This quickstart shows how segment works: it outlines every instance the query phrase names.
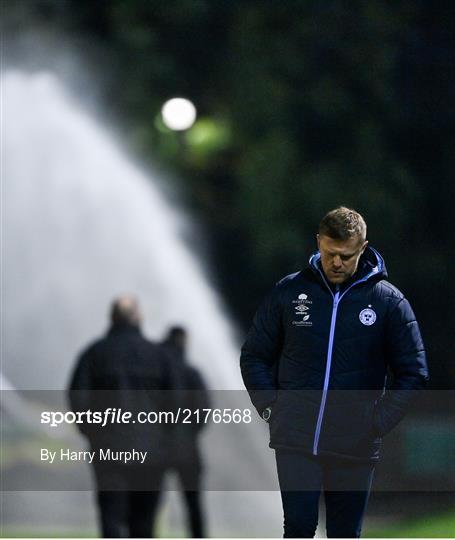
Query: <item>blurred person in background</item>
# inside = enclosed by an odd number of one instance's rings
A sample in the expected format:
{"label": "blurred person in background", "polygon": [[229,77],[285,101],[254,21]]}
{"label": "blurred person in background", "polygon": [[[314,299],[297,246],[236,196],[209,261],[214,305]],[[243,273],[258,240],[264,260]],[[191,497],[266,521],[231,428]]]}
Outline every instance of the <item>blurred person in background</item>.
{"label": "blurred person in background", "polygon": [[[203,461],[199,446],[199,437],[202,429],[207,425],[203,422],[193,422],[191,423],[179,424],[173,432],[173,441],[172,450],[167,464],[169,472],[175,472],[181,487],[186,504],[188,525],[193,537],[201,538],[206,536],[206,528],[203,509],[201,503],[201,480],[203,468]],[[179,378],[182,383],[182,390],[179,394],[179,399],[185,409],[200,410],[200,418],[204,418],[202,410],[210,407],[209,397],[205,383],[199,371],[194,367],[188,364],[186,354],[188,336],[186,329],[180,326],[173,326],[169,330],[162,344],[174,363],[174,369],[179,372]]]}
{"label": "blurred person in background", "polygon": [[[106,335],[89,346],[78,358],[71,382],[69,395],[71,407],[73,411],[104,410],[109,407],[131,412],[135,415],[138,411],[168,410],[175,402],[174,389],[179,385],[173,365],[163,348],[147,340],[141,333],[141,315],[137,299],[130,295],[123,295],[113,300],[110,319],[111,325]],[[116,462],[109,463],[94,460],[94,468],[98,494],[98,501],[101,531],[104,537],[150,537],[153,533],[155,510],[161,488],[167,457],[170,450],[170,432],[172,428],[159,422],[154,424],[133,422],[128,424],[115,424],[102,427],[95,424],[78,424],[79,429],[88,439],[92,449],[98,452],[100,448],[123,451],[139,450],[148,452],[146,462],[137,464]]]}
{"label": "blurred person in background", "polygon": [[[375,465],[379,459],[381,438],[398,424],[409,408],[412,394],[427,383],[428,373],[424,347],[416,319],[409,303],[398,289],[386,281],[387,273],[383,259],[377,251],[368,245],[365,221],[359,213],[346,207],[339,207],[327,213],[320,223],[317,238],[318,251],[310,258],[309,267],[279,281],[259,307],[241,352],[241,367],[243,379],[257,412],[270,424],[270,446],[275,450],[284,514],[284,537],[313,537],[317,528],[320,491],[324,489],[327,537],[359,537],[371,487]],[[386,390],[387,369],[394,376],[391,386]]]}

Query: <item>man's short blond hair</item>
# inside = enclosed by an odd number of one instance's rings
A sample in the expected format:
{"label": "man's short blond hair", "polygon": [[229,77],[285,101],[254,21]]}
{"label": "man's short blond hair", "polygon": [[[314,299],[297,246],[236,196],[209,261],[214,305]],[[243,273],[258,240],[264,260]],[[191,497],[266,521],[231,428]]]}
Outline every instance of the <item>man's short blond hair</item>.
{"label": "man's short blond hair", "polygon": [[328,212],[322,219],[319,225],[319,235],[324,235],[336,240],[347,240],[354,237],[359,237],[362,241],[366,240],[367,227],[364,219],[361,214],[354,210],[343,206],[341,206]]}

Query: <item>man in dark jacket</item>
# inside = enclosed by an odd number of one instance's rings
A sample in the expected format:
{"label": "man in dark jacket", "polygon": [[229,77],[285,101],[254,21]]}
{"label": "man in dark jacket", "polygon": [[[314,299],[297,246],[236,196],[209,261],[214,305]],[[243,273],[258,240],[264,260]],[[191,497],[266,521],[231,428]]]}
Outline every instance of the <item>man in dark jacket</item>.
{"label": "man in dark jacket", "polygon": [[[175,472],[181,485],[187,508],[188,523],[191,534],[195,538],[202,538],[206,536],[206,530],[203,510],[201,500],[201,481],[203,466],[202,457],[199,446],[199,437],[202,429],[207,425],[203,422],[195,422],[193,423],[180,423],[173,431],[173,443],[171,452],[168,457],[167,463],[169,470]],[[199,410],[201,414],[210,407],[209,395],[204,381],[199,371],[188,363],[186,356],[187,340],[187,331],[182,326],[172,326],[162,344],[174,363],[175,370],[179,372],[182,386],[182,390],[179,394],[179,400],[184,410]]]}
{"label": "man in dark jacket", "polygon": [[[170,410],[174,404],[173,393],[179,382],[168,356],[162,347],[152,343],[143,337],[140,330],[141,317],[137,301],[133,296],[123,295],[113,302],[111,313],[111,326],[106,336],[89,346],[79,358],[70,385],[70,403],[73,411],[102,411],[108,409],[132,413],[133,420],[139,412]],[[101,529],[104,537],[149,537],[153,532],[153,520],[170,445],[169,426],[156,423],[140,423],[134,420],[127,424],[111,424],[102,427],[98,424],[77,424],[88,439],[96,457],[93,463],[97,482]],[[139,462],[103,461],[99,459],[101,449],[112,453],[130,451],[146,453],[146,459]]]}
{"label": "man in dark jacket", "polygon": [[[424,347],[413,311],[401,292],[385,280],[387,275],[383,258],[366,242],[366,225],[361,215],[351,209],[340,207],[328,213],[321,221],[317,238],[319,250],[310,259],[309,268],[286,277],[278,282],[259,308],[242,350],[241,365],[243,379],[256,409],[270,424],[270,446],[275,449],[284,513],[284,537],[313,537],[317,526],[319,496],[322,487],[325,495],[327,536],[332,537],[359,537],[372,480],[375,462],[379,459],[381,439],[401,420],[409,406],[412,394],[425,385],[428,375]],[[392,386],[385,392],[387,369],[393,374]]]}

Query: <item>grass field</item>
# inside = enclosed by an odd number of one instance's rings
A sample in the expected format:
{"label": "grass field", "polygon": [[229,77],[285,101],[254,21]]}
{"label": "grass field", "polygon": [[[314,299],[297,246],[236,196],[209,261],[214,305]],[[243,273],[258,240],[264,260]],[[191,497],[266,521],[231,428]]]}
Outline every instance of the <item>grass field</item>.
{"label": "grass field", "polygon": [[412,522],[408,522],[388,528],[372,529],[365,532],[364,537],[373,538],[455,538],[455,511],[441,515],[424,517]]}
{"label": "grass field", "polygon": [[[455,511],[437,516],[431,516],[391,527],[387,528],[372,528],[366,531],[362,536],[365,538],[455,538]],[[96,536],[96,531],[60,531],[42,530],[10,529],[4,528],[1,537],[20,538],[34,537],[59,538],[82,538]],[[173,534],[167,534],[166,538],[172,538]],[[249,537],[246,532],[245,537]]]}

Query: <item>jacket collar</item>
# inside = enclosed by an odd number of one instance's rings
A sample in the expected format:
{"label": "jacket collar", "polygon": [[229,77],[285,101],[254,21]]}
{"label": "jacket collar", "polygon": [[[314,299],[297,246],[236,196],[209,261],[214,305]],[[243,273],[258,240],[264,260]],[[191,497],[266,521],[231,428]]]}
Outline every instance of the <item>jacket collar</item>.
{"label": "jacket collar", "polygon": [[140,335],[141,333],[139,327],[126,323],[116,323],[112,324],[108,331],[108,336],[117,335],[122,335],[126,334],[133,335]]}

